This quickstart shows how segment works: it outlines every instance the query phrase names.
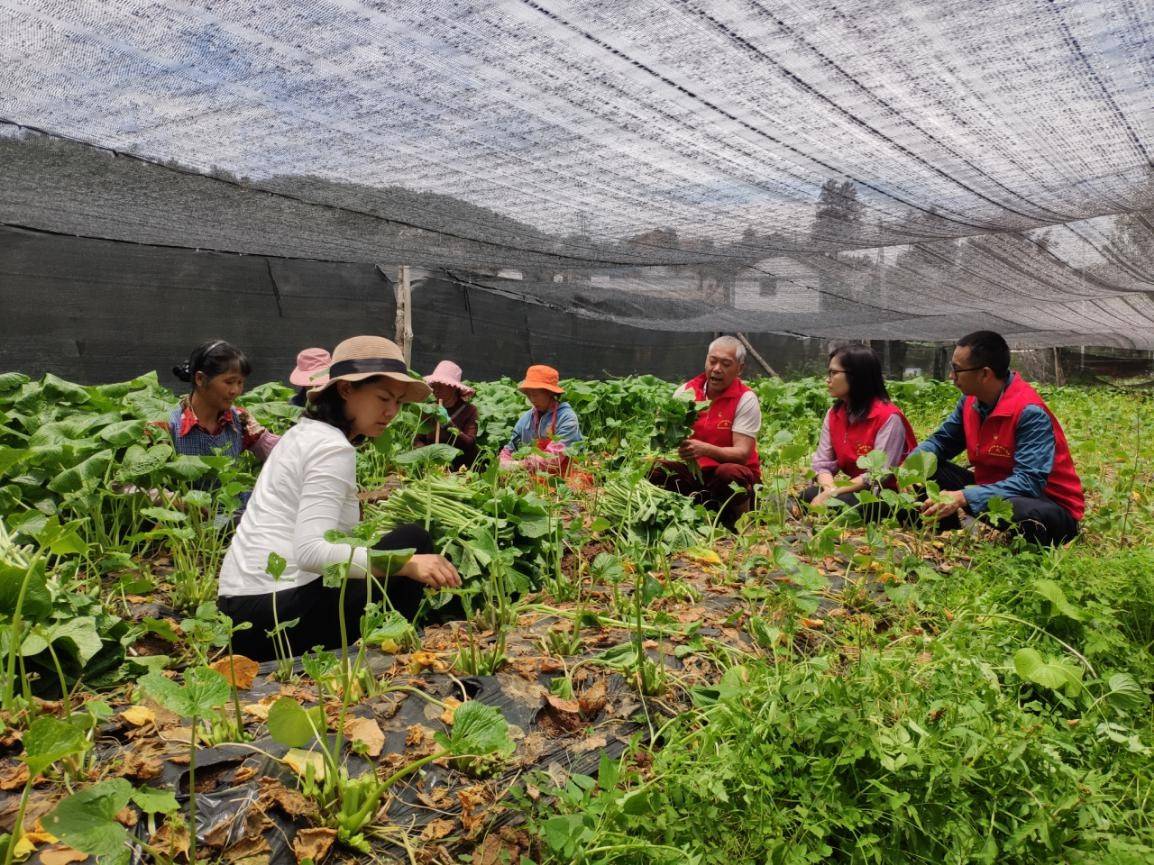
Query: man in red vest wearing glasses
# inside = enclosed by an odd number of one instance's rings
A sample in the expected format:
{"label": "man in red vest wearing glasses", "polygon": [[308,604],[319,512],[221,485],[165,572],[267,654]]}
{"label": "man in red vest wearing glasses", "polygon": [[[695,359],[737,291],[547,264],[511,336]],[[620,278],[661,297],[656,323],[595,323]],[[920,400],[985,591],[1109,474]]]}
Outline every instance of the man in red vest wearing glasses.
{"label": "man in red vest wearing glasses", "polygon": [[[694,496],[709,508],[721,511],[722,522],[732,530],[737,519],[752,507],[755,486],[761,479],[756,437],[762,422],[760,406],[756,394],[740,380],[746,354],[745,346],[734,336],[721,336],[709,345],[704,372],[678,389],[678,393],[691,393],[696,401],[709,401],[709,407],[699,413],[693,428],[693,435],[680,444],[679,454],[684,462],[662,460],[655,465],[649,476],[650,482],[685,495]],[[694,472],[688,464],[695,461],[700,472]]]}
{"label": "man in red vest wearing glasses", "polygon": [[[958,340],[952,358],[950,375],[963,395],[954,410],[938,430],[915,449],[935,454],[939,462],[934,479],[948,496],[948,502],[926,502],[921,516],[956,526],[959,510],[978,517],[984,512],[990,499],[997,496],[1011,504],[1013,529],[1034,544],[1060,544],[1076,537],[1084,511],[1084,494],[1062,428],[1041,397],[1019,374],[1010,371],[1010,350],[1003,336],[991,331],[977,331]],[[972,471],[948,461],[966,450]]]}

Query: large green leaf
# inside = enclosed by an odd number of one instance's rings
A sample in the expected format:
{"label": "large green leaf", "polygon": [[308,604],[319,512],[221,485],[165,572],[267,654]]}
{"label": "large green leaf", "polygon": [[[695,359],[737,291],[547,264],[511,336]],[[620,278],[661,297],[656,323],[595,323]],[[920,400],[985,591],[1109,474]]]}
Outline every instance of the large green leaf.
{"label": "large green leaf", "polygon": [[0,446],[0,475],[4,474],[11,468],[25,459],[30,452],[26,449],[21,449],[4,446]]}
{"label": "large green leaf", "polygon": [[180,454],[168,462],[164,467],[165,474],[178,480],[187,481],[195,481],[211,471],[212,467],[201,457]]}
{"label": "large green leaf", "polygon": [[900,485],[904,487],[916,483],[923,483],[933,476],[937,468],[937,459],[936,455],[927,451],[919,450],[909,455],[897,470],[897,475]]}
{"label": "large green leaf", "polygon": [[46,715],[34,720],[23,737],[24,759],[32,776],[40,774],[53,763],[68,756],[81,753],[89,747],[84,731],[70,723]]}
{"label": "large green leaf", "polygon": [[147,476],[163,467],[172,457],[174,453],[172,446],[163,442],[152,446],[147,449],[139,445],[133,445],[129,447],[117,472],[117,477],[122,480],[132,480]]}
{"label": "large green leaf", "polygon": [[97,627],[96,619],[91,616],[79,616],[57,623],[48,629],[48,638],[54,647],[59,641],[72,645],[71,652],[77,659],[81,666],[85,666],[102,650],[104,643]]}
{"label": "large green leaf", "polygon": [[179,808],[179,804],[173,792],[169,790],[161,790],[147,786],[136,789],[132,794],[132,801],[145,812],[151,814],[168,814],[176,812]]}
{"label": "large green leaf", "polygon": [[454,756],[484,756],[488,755],[507,756],[515,750],[515,745],[509,735],[508,724],[500,710],[493,706],[471,700],[457,707],[453,716],[453,725],[448,736],[442,733],[437,734],[437,741]]}
{"label": "large green leaf", "polygon": [[78,555],[82,556],[88,552],[89,546],[82,538],[79,531],[83,521],[74,521],[61,525],[57,516],[52,516],[34,532],[37,541],[41,547],[58,556]]}
{"label": "large green leaf", "polygon": [[30,567],[7,564],[0,560],[0,615],[10,615],[15,612],[22,584],[27,577],[28,582],[25,590],[22,613],[25,618],[32,621],[42,620],[51,613],[53,606],[53,599],[46,581],[43,560],[39,560]]}
{"label": "large green leaf", "polygon": [[114,455],[112,450],[103,450],[94,454],[75,466],[62,472],[49,482],[48,489],[61,494],[75,493],[83,489],[93,489],[102,482]]}
{"label": "large green leaf", "polygon": [[81,405],[90,401],[91,397],[84,387],[64,380],[48,372],[44,377],[39,385],[45,399],[53,403],[64,403],[74,405]]}
{"label": "large green leaf", "polygon": [[1014,654],[1013,661],[1015,669],[1019,676],[1025,680],[1055,691],[1062,691],[1070,696],[1074,696],[1081,690],[1082,668],[1064,659],[1044,659],[1039,652],[1032,648],[1022,648]]}
{"label": "large green leaf", "polygon": [[227,680],[218,671],[205,667],[195,667],[185,672],[184,685],[178,685],[172,680],[155,671],[150,672],[140,679],[139,683],[143,690],[166,708],[183,717],[203,717],[226,703],[230,696],[231,690]]}
{"label": "large green leaf", "polygon": [[132,785],[122,778],[102,782],[81,790],[62,800],[53,812],[42,820],[45,828],[69,846],[98,858],[101,865],[121,865],[130,861],[129,835],[125,827],[116,820],[116,815],[128,805],[134,793]]}
{"label": "large green leaf", "polygon": [[315,731],[321,731],[325,729],[323,712],[319,706],[306,711],[294,698],[281,697],[270,707],[268,719],[269,734],[276,742],[291,748],[305,747],[315,739]]}
{"label": "large green leaf", "polygon": [[1149,698],[1145,690],[1133,676],[1127,673],[1114,673],[1107,681],[1108,691],[1105,695],[1105,700],[1113,707],[1124,713],[1141,712],[1145,710],[1149,702]]}
{"label": "large green leaf", "polygon": [[6,373],[0,373],[0,394],[6,394],[18,389],[30,381],[29,377],[24,374],[16,372],[8,372]]}
{"label": "large green leaf", "polygon": [[462,453],[459,449],[444,443],[437,443],[407,451],[395,457],[394,461],[399,465],[408,465],[447,464],[452,462],[456,457]]}
{"label": "large green leaf", "polygon": [[1075,621],[1081,621],[1083,617],[1080,609],[1068,601],[1062,588],[1055,582],[1049,579],[1038,579],[1033,582],[1033,588],[1037,593],[1050,602],[1055,612]]}
{"label": "large green leaf", "polygon": [[145,421],[141,420],[129,419],[109,424],[99,431],[99,438],[108,444],[117,447],[125,446],[140,441],[144,433]]}

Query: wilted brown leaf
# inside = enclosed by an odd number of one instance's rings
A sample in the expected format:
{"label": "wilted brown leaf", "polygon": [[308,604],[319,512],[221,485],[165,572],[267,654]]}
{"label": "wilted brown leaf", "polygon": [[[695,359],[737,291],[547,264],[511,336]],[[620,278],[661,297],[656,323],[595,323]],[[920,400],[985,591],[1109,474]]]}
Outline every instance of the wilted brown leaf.
{"label": "wilted brown leaf", "polygon": [[456,828],[456,821],[452,819],[435,819],[425,826],[420,836],[423,841],[431,841],[438,840],[447,836]]}
{"label": "wilted brown leaf", "polygon": [[0,791],[8,791],[20,789],[26,784],[29,778],[28,766],[23,763],[16,763],[0,768]]}
{"label": "wilted brown leaf", "polygon": [[89,858],[88,854],[79,851],[64,845],[56,845],[39,851],[39,859],[42,865],[67,865],[71,863],[82,862]]}
{"label": "wilted brown leaf", "polygon": [[365,753],[372,758],[380,755],[386,741],[386,737],[375,719],[363,717],[348,717],[345,726],[345,734],[351,741],[360,743],[365,746]]}
{"label": "wilted brown leaf", "polygon": [[587,719],[592,718],[604,709],[607,701],[607,687],[604,679],[599,679],[583,692],[578,695],[578,703],[581,715]]}
{"label": "wilted brown leaf", "polygon": [[584,753],[605,748],[607,744],[607,738],[603,735],[596,735],[588,737],[577,742],[572,749],[575,753]]}
{"label": "wilted brown leaf", "polygon": [[456,709],[461,705],[461,701],[452,697],[448,697],[444,699],[445,709],[439,714],[439,719],[448,726],[452,725]]}
{"label": "wilted brown leaf", "polygon": [[143,705],[135,705],[127,708],[120,712],[120,715],[126,722],[135,727],[142,727],[156,723],[156,713],[150,708]]}
{"label": "wilted brown leaf", "polygon": [[522,860],[522,854],[529,851],[531,844],[526,832],[509,827],[502,827],[499,831],[487,836],[472,857],[474,865],[502,865],[506,863],[518,862]]}
{"label": "wilted brown leaf", "polygon": [[287,788],[278,779],[264,776],[261,780],[261,793],[260,806],[265,807],[275,805],[287,815],[291,817],[313,817],[317,815],[317,807],[315,803],[298,791]]}
{"label": "wilted brown leaf", "polygon": [[311,828],[301,830],[297,833],[293,841],[293,851],[299,864],[306,860],[311,860],[318,865],[327,857],[336,837],[336,830],[329,828]]}
{"label": "wilted brown leaf", "polygon": [[574,700],[561,698],[552,694],[546,694],[543,699],[548,705],[560,712],[575,714],[580,712],[580,706],[578,701]]}
{"label": "wilted brown leaf", "polygon": [[480,830],[485,822],[485,810],[491,799],[489,792],[484,785],[475,785],[457,791],[457,797],[461,807],[459,818],[462,827],[468,837],[472,837]]}
{"label": "wilted brown leaf", "polygon": [[186,859],[190,844],[190,833],[184,825],[179,825],[173,821],[168,821],[162,825],[150,840],[152,846],[167,854],[169,858],[180,857]]}
{"label": "wilted brown leaf", "polygon": [[319,781],[325,777],[325,770],[324,757],[317,751],[308,751],[298,748],[290,748],[282,758],[282,762],[300,776],[305,777],[311,771],[312,777]]}
{"label": "wilted brown leaf", "polygon": [[140,782],[151,780],[159,776],[163,770],[163,762],[160,756],[154,752],[138,748],[134,748],[126,754],[122,772],[123,776],[135,781]]}
{"label": "wilted brown leaf", "polygon": [[536,719],[542,731],[551,738],[555,738],[567,735],[583,727],[584,723],[580,715],[580,706],[578,701],[562,699],[547,693],[543,698],[544,705],[538,714]]}
{"label": "wilted brown leaf", "polygon": [[449,668],[449,664],[444,660],[432,652],[422,651],[416,651],[410,657],[410,663],[412,671],[415,675],[425,669],[431,669],[435,672],[446,672]]}
{"label": "wilted brown leaf", "polygon": [[230,684],[241,690],[246,690],[252,687],[255,677],[259,671],[259,663],[241,655],[230,655],[211,663],[211,668],[222,674]]}

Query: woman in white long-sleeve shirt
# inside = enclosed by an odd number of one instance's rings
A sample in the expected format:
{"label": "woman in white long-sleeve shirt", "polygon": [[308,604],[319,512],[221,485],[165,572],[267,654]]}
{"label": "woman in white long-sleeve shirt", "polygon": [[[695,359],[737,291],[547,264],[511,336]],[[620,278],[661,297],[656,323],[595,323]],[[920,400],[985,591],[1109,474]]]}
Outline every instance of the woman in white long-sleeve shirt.
{"label": "woman in white long-sleeve shirt", "polygon": [[[343,341],[334,351],[327,383],[310,391],[306,415],[283,436],[265,465],[221,568],[218,607],[237,623],[248,622],[252,627],[235,634],[233,650],[258,660],[271,659],[276,654],[269,633],[276,622],[300,621],[286,632],[294,654],[321,645],[332,648],[340,644],[339,589],[324,587],[322,576],[326,567],[352,561],[345,597],[345,625],[353,638],[368,596],[369,551],[325,540],[325,533],[334,529],[347,533],[360,519],[356,480],[356,444],[381,434],[404,402],[422,401],[430,394],[427,384],[410,376],[399,347],[382,337],[362,336]],[[381,539],[378,549],[416,549],[416,554],[391,577],[374,569],[394,607],[411,619],[416,613],[425,589],[459,586],[458,573],[444,557],[434,554],[429,534],[417,524],[397,528]],[[278,554],[287,563],[278,580],[267,572],[269,553]]]}

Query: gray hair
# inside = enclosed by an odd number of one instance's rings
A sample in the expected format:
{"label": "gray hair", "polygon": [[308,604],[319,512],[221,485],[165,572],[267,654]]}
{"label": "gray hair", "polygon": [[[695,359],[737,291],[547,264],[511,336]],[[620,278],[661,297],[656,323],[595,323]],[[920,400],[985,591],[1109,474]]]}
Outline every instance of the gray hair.
{"label": "gray hair", "polygon": [[715,348],[721,348],[732,349],[736,360],[739,365],[744,364],[747,353],[745,345],[736,337],[728,335],[724,335],[713,340],[710,344],[708,349],[711,354]]}

